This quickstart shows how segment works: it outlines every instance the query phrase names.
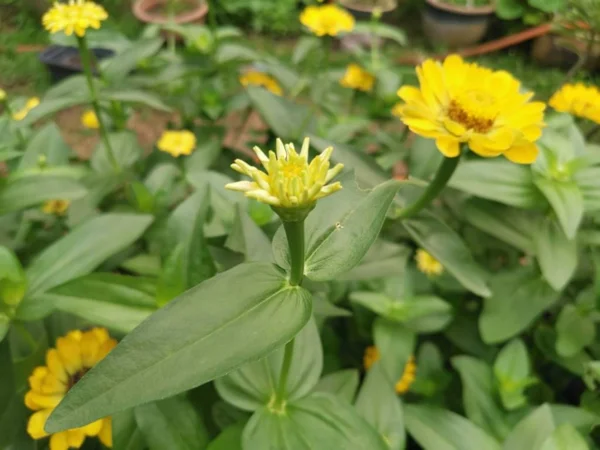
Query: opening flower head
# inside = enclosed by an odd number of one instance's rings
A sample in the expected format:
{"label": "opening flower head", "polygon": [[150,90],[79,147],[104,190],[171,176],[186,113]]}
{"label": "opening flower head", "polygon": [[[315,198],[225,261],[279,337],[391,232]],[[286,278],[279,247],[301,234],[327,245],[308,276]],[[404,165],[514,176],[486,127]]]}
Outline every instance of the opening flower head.
{"label": "opening flower head", "polygon": [[82,114],[81,118],[81,122],[84,127],[90,129],[97,129],[101,126],[100,125],[98,118],[96,114],[93,110],[87,110]]}
{"label": "opening flower head", "polygon": [[304,9],[300,16],[301,23],[317,36],[336,36],[343,32],[348,32],[352,31],[355,25],[355,21],[352,15],[344,9],[333,4],[327,4],[320,6],[309,6]]}
{"label": "opening flower head", "polygon": [[[96,328],[83,332],[78,330],[69,332],[66,336],[57,339],[56,347],[48,350],[46,356],[46,365],[35,368],[29,379],[30,390],[25,394],[25,405],[30,409],[35,411],[28,421],[27,432],[34,439],[42,439],[49,435],[43,430],[48,417],[70,389],[84,376],[86,372],[101,360],[116,346],[117,342],[109,336],[108,331],[103,328]],[[72,429],[50,435],[50,450],[66,450],[70,448],[80,448],[87,437],[97,436],[104,445],[112,447],[112,426],[110,418],[104,418],[80,428]]]}
{"label": "opening flower head", "polygon": [[246,196],[270,205],[275,208],[312,209],[317,200],[332,194],[342,188],[340,181],[327,185],[331,180],[341,172],[343,165],[339,164],[330,169],[330,157],[333,151],[332,146],[326,149],[308,163],[309,139],[305,138],[300,153],[296,153],[293,143],[285,144],[278,138],[276,144],[276,152],[270,150],[267,155],[258,147],[253,147],[255,152],[266,171],[264,172],[239,159],[235,160],[231,167],[238,172],[250,177],[253,181],[241,181],[226,185],[227,189],[244,192]]}
{"label": "opening flower head", "polygon": [[[405,365],[402,375],[395,384],[395,390],[397,394],[402,395],[409,391],[410,388],[416,377],[416,372],[417,368],[414,356],[412,354]],[[373,346],[370,346],[366,348],[363,360],[365,370],[369,370],[381,357],[380,353],[377,347]]]}
{"label": "opening flower head", "polygon": [[108,17],[106,10],[101,6],[91,1],[85,0],[69,0],[69,3],[61,3],[57,2],[43,15],[42,22],[46,30],[53,34],[62,31],[69,37],[74,33],[79,37],[83,37],[88,28],[99,29],[102,21],[106,20]]}
{"label": "opening flower head", "polygon": [[370,92],[372,89],[376,78],[357,64],[349,64],[344,75],[340,80],[340,84],[344,87],[358,90],[366,92]]}
{"label": "opening flower head", "polygon": [[423,273],[429,276],[437,276],[443,273],[444,269],[442,264],[429,253],[423,249],[418,249],[416,253],[415,259],[417,264],[417,268]]}
{"label": "opening flower head", "polygon": [[530,101],[534,93],[522,92],[520,82],[506,71],[494,71],[472,63],[465,63],[459,55],[449,55],[443,63],[433,60],[426,60],[417,70],[420,87],[404,86],[397,93],[404,103],[395,107],[393,112],[415,133],[436,140],[437,147],[443,155],[450,158],[460,156],[460,143],[466,143],[472,151],[483,157],[493,157],[501,155],[516,163],[527,164],[534,162],[539,151],[535,143],[541,136],[545,103]]}
{"label": "opening flower head", "polygon": [[47,214],[64,215],[68,209],[70,205],[70,201],[62,199],[55,199],[51,200],[47,200],[42,206],[42,211]]}
{"label": "opening flower head", "polygon": [[244,86],[259,86],[264,88],[276,95],[280,96],[283,94],[283,90],[276,80],[270,76],[264,73],[257,71],[250,71],[240,76],[240,83]]}
{"label": "opening flower head", "polygon": [[175,131],[168,131],[163,132],[157,144],[159,150],[170,154],[175,157],[182,155],[189,155],[196,147],[197,142],[196,137],[192,132],[187,130]]}
{"label": "opening flower head", "polygon": [[24,119],[29,113],[32,110],[40,104],[40,99],[37,97],[33,97],[28,99],[25,105],[19,110],[13,113],[13,119],[16,121],[20,121]]}
{"label": "opening flower head", "polygon": [[575,84],[565,84],[550,98],[549,105],[557,111],[562,112],[566,112],[576,116],[590,120],[600,125],[600,90],[594,86],[587,86],[581,83]]}

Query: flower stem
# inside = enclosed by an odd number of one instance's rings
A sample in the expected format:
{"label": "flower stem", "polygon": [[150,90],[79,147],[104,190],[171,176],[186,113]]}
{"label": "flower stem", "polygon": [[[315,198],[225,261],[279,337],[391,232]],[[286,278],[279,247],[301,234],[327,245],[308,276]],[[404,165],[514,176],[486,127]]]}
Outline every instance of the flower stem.
{"label": "flower stem", "polygon": [[85,75],[92,100],[92,106],[98,120],[101,138],[107,151],[108,158],[115,172],[119,173],[121,169],[120,168],[111,146],[108,136],[106,127],[102,118],[99,101],[94,83],[92,71],[92,62],[91,53],[88,47],[87,42],[84,35],[84,37],[77,37],[83,70]]}
{"label": "flower stem", "polygon": [[284,354],[281,370],[274,403],[278,409],[282,410],[285,404],[286,387],[290,369],[293,357],[294,347],[294,338],[285,345]]}
{"label": "flower stem", "polygon": [[286,234],[290,252],[291,265],[289,283],[293,286],[298,286],[302,281],[304,273],[304,260],[305,256],[304,251],[304,220],[299,221],[284,221],[283,224]]}
{"label": "flower stem", "polygon": [[404,219],[409,218],[415,215],[432,202],[439,194],[447,184],[454,172],[460,160],[460,156],[452,158],[444,158],[443,162],[441,163],[435,176],[423,194],[412,204],[400,211],[400,212],[397,218]]}

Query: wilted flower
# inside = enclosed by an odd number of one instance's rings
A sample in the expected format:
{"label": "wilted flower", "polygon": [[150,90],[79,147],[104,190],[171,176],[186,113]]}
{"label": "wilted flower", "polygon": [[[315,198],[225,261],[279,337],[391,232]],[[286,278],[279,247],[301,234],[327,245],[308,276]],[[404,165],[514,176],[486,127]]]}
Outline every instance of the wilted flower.
{"label": "wilted flower", "polygon": [[196,147],[197,141],[195,136],[191,131],[185,130],[179,131],[164,131],[157,144],[158,149],[168,153],[175,157],[182,155],[189,155]]}
{"label": "wilted flower", "polygon": [[444,269],[441,263],[436,259],[429,253],[423,249],[418,249],[416,253],[415,259],[417,264],[417,268],[423,273],[429,276],[436,276],[441,274]]}
{"label": "wilted flower", "polygon": [[53,34],[62,31],[68,36],[74,33],[80,37],[84,36],[88,28],[99,29],[102,21],[108,18],[106,10],[101,6],[91,1],[83,0],[69,0],[69,3],[61,3],[57,2],[43,15],[42,22],[47,31]]}
{"label": "wilted flower", "polygon": [[[29,378],[30,389],[25,396],[25,405],[30,409],[36,412],[30,417],[27,427],[28,434],[34,439],[41,439],[48,436],[44,429],[45,424],[49,416],[71,388],[93,367],[101,360],[116,346],[117,342],[109,336],[108,331],[103,328],[94,328],[88,331],[84,332],[78,330],[69,332],[66,336],[57,339],[56,348],[49,349],[46,354],[46,365],[36,367]],[[87,437],[97,436],[104,445],[112,447],[112,426],[110,418],[104,418],[80,428],[72,429],[50,435],[50,450],[66,450],[70,448],[80,448]]]}
{"label": "wilted flower", "polygon": [[49,200],[44,203],[42,207],[42,211],[47,214],[64,215],[68,209],[70,205],[70,201],[61,199],[55,199],[53,200]]}
{"label": "wilted flower", "polygon": [[94,110],[87,110],[82,114],[81,118],[81,122],[84,127],[90,129],[97,129],[101,126],[100,125],[98,118]]}
{"label": "wilted flower", "polygon": [[587,86],[581,83],[575,84],[567,84],[561,87],[551,98],[549,102],[551,107],[560,112],[566,112],[576,116],[590,120],[596,123],[600,124],[600,90],[594,86]]}
{"label": "wilted flower", "polygon": [[37,97],[33,97],[28,100],[23,108],[18,111],[14,112],[12,117],[16,121],[20,121],[24,119],[29,113],[29,112],[40,104],[40,99]]}
{"label": "wilted flower", "polygon": [[282,89],[276,80],[270,76],[264,73],[257,71],[249,71],[244,74],[239,78],[240,82],[243,86],[259,86],[264,88],[276,95],[281,96],[283,93]]}
{"label": "wilted flower", "polygon": [[394,112],[414,133],[436,140],[437,147],[445,157],[459,157],[461,143],[467,143],[471,150],[483,157],[503,156],[516,163],[529,164],[535,160],[539,151],[535,143],[541,136],[545,105],[540,102],[530,102],[534,93],[522,93],[519,81],[506,71],[495,71],[473,64],[465,63],[459,55],[450,55],[443,63],[433,60],[426,60],[417,70],[420,87],[404,86],[397,93],[404,102],[400,107],[395,107]]}
{"label": "wilted flower", "polygon": [[374,76],[356,64],[349,64],[344,75],[340,81],[340,84],[344,87],[368,92],[372,90],[375,80]]}
{"label": "wilted flower", "polygon": [[[396,393],[401,395],[409,391],[410,387],[416,378],[416,364],[414,356],[411,354],[405,366],[403,372],[399,380],[395,384],[395,389]],[[363,360],[365,370],[369,370],[380,358],[379,350],[374,346],[370,346],[366,348]]]}
{"label": "wilted flower", "polygon": [[336,36],[342,32],[349,32],[353,30],[355,23],[353,16],[346,10],[333,4],[328,4],[320,6],[309,6],[304,9],[300,16],[300,22],[318,36]]}

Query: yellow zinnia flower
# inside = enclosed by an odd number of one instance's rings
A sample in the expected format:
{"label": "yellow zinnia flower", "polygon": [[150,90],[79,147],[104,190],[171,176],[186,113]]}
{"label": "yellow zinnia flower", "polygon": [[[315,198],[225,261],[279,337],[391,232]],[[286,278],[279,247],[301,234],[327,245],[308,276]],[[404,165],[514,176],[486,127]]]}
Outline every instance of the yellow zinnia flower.
{"label": "yellow zinnia flower", "polygon": [[429,253],[423,249],[418,249],[416,253],[415,259],[417,263],[417,268],[423,273],[429,276],[436,276],[442,273],[444,269],[441,263],[436,259]]}
{"label": "yellow zinnia flower", "polygon": [[82,114],[81,118],[81,122],[83,126],[89,129],[97,129],[101,126],[100,125],[98,118],[96,114],[93,110],[87,110]]}
{"label": "yellow zinnia flower", "polygon": [[[395,390],[397,394],[402,395],[409,391],[410,387],[416,378],[416,364],[414,356],[411,354],[405,366],[403,372],[399,380],[395,384]],[[365,370],[369,370],[380,358],[379,350],[374,346],[369,346],[365,351],[363,362]]]}
{"label": "yellow zinnia flower", "polygon": [[196,147],[197,142],[195,136],[191,131],[185,130],[179,131],[164,131],[157,144],[158,149],[168,153],[175,157],[182,155],[189,155]]}
{"label": "yellow zinnia flower", "polygon": [[91,1],[83,0],[69,0],[69,3],[63,3],[55,2],[52,8],[47,11],[42,18],[42,22],[46,30],[53,34],[62,31],[69,37],[74,33],[80,37],[84,36],[88,28],[99,29],[102,21],[108,18],[106,10],[101,6]]}
{"label": "yellow zinnia flower", "polygon": [[[48,417],[70,389],[84,376],[86,372],[106,356],[118,343],[110,337],[107,330],[103,328],[94,328],[88,331],[84,332],[78,330],[69,332],[66,336],[57,339],[56,348],[49,349],[46,354],[46,365],[35,368],[29,379],[30,390],[25,394],[25,405],[35,412],[28,421],[27,432],[34,439],[42,439],[49,435],[43,430]],[[112,426],[110,418],[104,418],[80,428],[72,429],[50,435],[50,450],[66,450],[70,448],[80,448],[87,437],[97,436],[104,445],[112,447]]]}
{"label": "yellow zinnia flower", "polygon": [[268,75],[264,73],[256,71],[249,71],[241,76],[239,79],[241,84],[244,86],[259,86],[264,88],[276,95],[281,96],[283,93],[282,89],[276,80]]}
{"label": "yellow zinnia flower", "polygon": [[374,76],[356,64],[349,64],[344,75],[340,82],[343,87],[360,90],[366,92],[368,92],[372,90],[375,80]]}
{"label": "yellow zinnia flower", "polygon": [[493,157],[501,155],[516,163],[529,164],[535,160],[539,151],[535,143],[541,135],[545,105],[540,102],[529,102],[534,93],[522,93],[519,81],[506,71],[495,71],[465,62],[457,55],[450,55],[442,63],[432,60],[425,61],[417,70],[420,87],[404,86],[397,93],[404,102],[401,107],[395,107],[394,111],[413,132],[422,136],[435,139],[437,147],[443,155],[450,158],[460,156],[460,143],[467,143],[471,150],[483,157]]}
{"label": "yellow zinnia flower", "polygon": [[566,112],[576,116],[584,118],[600,124],[600,90],[594,86],[587,86],[581,83],[575,84],[567,84],[561,87],[551,98],[549,102],[551,107],[560,112]]}
{"label": "yellow zinnia flower", "polygon": [[318,36],[336,36],[342,32],[349,32],[353,30],[355,23],[353,16],[344,9],[332,4],[328,4],[321,6],[309,6],[304,9],[300,16],[300,22]]}
{"label": "yellow zinnia flower", "polygon": [[42,207],[42,211],[47,214],[64,215],[70,205],[70,201],[66,200],[58,199],[53,200],[49,200],[44,203]]}
{"label": "yellow zinnia flower", "polygon": [[327,185],[331,180],[341,172],[343,165],[338,164],[330,170],[330,156],[334,149],[330,146],[308,164],[309,139],[305,138],[300,153],[296,152],[293,143],[285,144],[278,138],[276,144],[276,153],[271,150],[268,157],[259,147],[254,147],[254,151],[265,169],[266,173],[254,167],[239,159],[235,160],[231,167],[238,172],[250,177],[254,181],[241,181],[225,185],[227,189],[244,192],[247,197],[252,198],[275,207],[286,208],[311,208],[317,200],[332,194],[342,188],[341,183],[337,182]]}
{"label": "yellow zinnia flower", "polygon": [[33,97],[28,100],[23,108],[18,111],[14,112],[12,117],[16,121],[20,121],[24,119],[29,113],[29,112],[40,104],[40,99],[37,97]]}

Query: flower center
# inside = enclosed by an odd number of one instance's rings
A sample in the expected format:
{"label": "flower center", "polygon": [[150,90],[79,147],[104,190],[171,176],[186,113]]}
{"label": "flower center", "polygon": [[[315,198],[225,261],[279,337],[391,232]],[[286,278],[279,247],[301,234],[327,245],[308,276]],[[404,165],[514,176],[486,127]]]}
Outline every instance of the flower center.
{"label": "flower center", "polygon": [[495,119],[497,115],[497,109],[495,106],[496,99],[488,93],[476,90],[470,91],[451,100],[447,112],[449,118],[462,125],[469,130],[475,131],[479,133],[486,133],[490,131],[494,124]]}
{"label": "flower center", "polygon": [[68,381],[68,387],[67,389],[69,390],[86,374],[89,369],[87,368],[82,368],[82,369],[71,376]]}
{"label": "flower center", "polygon": [[285,178],[290,179],[290,178],[301,177],[305,170],[305,165],[298,162],[286,162],[282,164],[281,171]]}

